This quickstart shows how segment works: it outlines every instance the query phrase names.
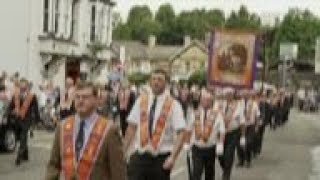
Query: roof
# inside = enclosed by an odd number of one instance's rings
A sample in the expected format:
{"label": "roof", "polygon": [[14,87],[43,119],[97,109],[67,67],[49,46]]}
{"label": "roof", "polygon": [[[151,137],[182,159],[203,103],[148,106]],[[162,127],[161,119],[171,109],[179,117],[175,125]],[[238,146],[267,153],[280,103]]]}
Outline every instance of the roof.
{"label": "roof", "polygon": [[192,40],[190,44],[182,48],[170,57],[170,60],[173,60],[179,57],[184,53],[188,51],[190,48],[195,46],[200,47],[198,48],[204,52],[204,53],[208,53],[208,49],[205,46],[205,44],[197,40]]}
{"label": "roof", "polygon": [[171,56],[182,49],[182,46],[171,46],[167,45],[169,46],[156,46],[152,48],[147,48],[148,56],[150,60],[169,60]]}
{"label": "roof", "polygon": [[197,40],[193,40],[188,46],[180,45],[155,45],[154,47],[150,47],[146,44],[141,43],[143,42],[137,41],[114,41],[112,45],[112,48],[118,58],[120,55],[120,47],[124,45],[126,53],[126,58],[130,57],[131,60],[136,60],[147,59],[152,61],[153,60],[172,60],[188,50],[190,48],[194,46],[196,46],[206,53],[208,52],[204,44]]}
{"label": "roof", "polygon": [[148,58],[145,46],[144,44],[138,41],[114,41],[112,45],[112,48],[118,58],[120,55],[120,47],[123,46],[125,47],[125,52],[126,50],[125,56],[126,54],[126,60],[130,55],[130,57],[132,60],[141,59],[146,59]]}

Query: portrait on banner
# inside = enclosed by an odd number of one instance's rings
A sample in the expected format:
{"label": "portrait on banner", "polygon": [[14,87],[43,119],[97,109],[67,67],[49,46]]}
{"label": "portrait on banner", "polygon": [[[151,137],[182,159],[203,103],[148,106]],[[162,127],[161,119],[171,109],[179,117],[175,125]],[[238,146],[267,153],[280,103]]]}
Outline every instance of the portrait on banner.
{"label": "portrait on banner", "polygon": [[252,88],[254,79],[255,78],[257,57],[258,49],[258,39],[255,33],[239,31],[231,30],[215,30],[212,34],[209,50],[210,54],[209,55],[208,78],[208,84],[216,86],[231,86],[237,88]]}

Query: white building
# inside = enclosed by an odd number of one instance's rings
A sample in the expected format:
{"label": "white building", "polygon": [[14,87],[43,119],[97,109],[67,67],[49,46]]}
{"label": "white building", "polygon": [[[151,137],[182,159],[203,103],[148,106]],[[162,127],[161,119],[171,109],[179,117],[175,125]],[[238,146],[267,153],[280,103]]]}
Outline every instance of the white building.
{"label": "white building", "polygon": [[[7,23],[26,24],[22,26],[23,30],[17,33],[27,34],[18,41],[25,44],[26,49],[22,50],[17,49],[16,53],[23,52],[25,57],[13,63],[22,64],[16,71],[20,71],[22,75],[33,81],[36,85],[44,79],[52,80],[54,84],[63,87],[65,78],[69,75],[75,79],[80,77],[80,71],[90,72],[90,78],[97,80],[106,80],[107,74],[107,63],[111,58],[111,52],[110,47],[112,40],[112,16],[115,3],[110,0],[29,0],[25,4],[24,11],[18,16],[25,17],[17,22],[10,22],[10,18],[7,18]],[[6,62],[1,59],[0,66],[6,68]]]}

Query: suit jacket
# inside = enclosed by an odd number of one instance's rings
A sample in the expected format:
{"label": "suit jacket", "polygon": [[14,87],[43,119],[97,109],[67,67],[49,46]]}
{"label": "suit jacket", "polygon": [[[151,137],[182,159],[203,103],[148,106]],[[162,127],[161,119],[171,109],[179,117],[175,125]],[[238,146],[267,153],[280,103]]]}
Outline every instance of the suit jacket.
{"label": "suit jacket", "polygon": [[[99,152],[92,168],[90,176],[90,180],[103,180],[101,179],[110,180],[125,180],[126,174],[126,169],[123,152],[122,146],[122,142],[120,136],[118,128],[112,125],[112,126],[108,131],[106,135],[103,140],[103,144],[102,144]],[[61,146],[60,138],[62,127],[60,125],[57,129],[51,153],[51,156],[47,167],[46,176],[45,180],[56,180],[61,177],[65,178],[61,175],[62,173],[62,161],[61,156],[62,158],[60,146]],[[105,177],[107,174],[107,178]]]}
{"label": "suit jacket", "polygon": [[[22,121],[27,124],[29,125],[31,123],[37,123],[41,121],[39,112],[38,103],[36,95],[33,95],[33,98],[27,112],[24,120],[21,120],[21,118],[16,116],[14,112],[15,108],[15,97],[13,96],[8,109],[9,120]],[[23,101],[20,101],[21,105],[23,104]]]}

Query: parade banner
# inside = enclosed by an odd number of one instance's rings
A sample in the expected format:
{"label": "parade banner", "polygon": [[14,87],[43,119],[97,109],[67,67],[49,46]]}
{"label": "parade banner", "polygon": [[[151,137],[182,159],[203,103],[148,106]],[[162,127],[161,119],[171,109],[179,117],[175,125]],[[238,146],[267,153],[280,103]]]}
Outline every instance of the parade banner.
{"label": "parade banner", "polygon": [[256,65],[258,56],[259,46],[259,42],[258,37],[256,33],[240,31],[230,30],[216,30],[212,33],[209,48],[209,59],[208,72],[207,77],[209,86],[219,86],[221,87],[230,86],[234,88],[252,88],[253,84],[256,74]]}

